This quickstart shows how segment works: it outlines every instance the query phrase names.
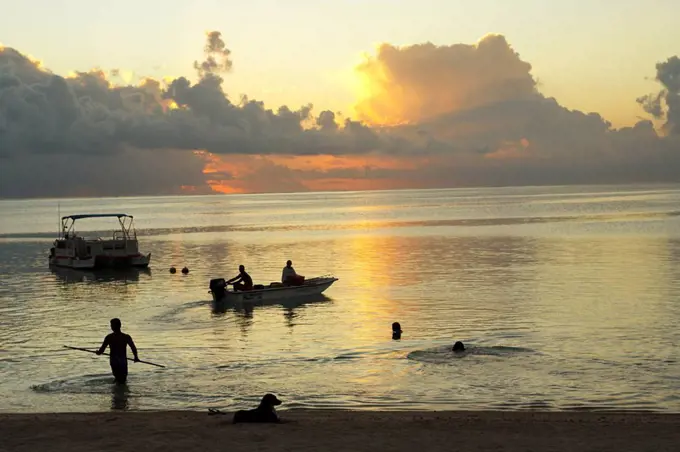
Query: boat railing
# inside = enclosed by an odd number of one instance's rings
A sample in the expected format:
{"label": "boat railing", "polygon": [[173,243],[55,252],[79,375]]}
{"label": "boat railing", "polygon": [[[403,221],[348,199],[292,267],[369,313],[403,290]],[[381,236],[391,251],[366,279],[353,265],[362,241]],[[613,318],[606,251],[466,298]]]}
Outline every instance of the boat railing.
{"label": "boat railing", "polygon": [[133,238],[125,231],[114,231],[113,236],[113,240],[130,240]]}
{"label": "boat railing", "polygon": [[334,275],[330,274],[323,274],[325,275],[321,275],[306,279],[306,281],[310,281],[322,279],[336,279],[336,277]]}

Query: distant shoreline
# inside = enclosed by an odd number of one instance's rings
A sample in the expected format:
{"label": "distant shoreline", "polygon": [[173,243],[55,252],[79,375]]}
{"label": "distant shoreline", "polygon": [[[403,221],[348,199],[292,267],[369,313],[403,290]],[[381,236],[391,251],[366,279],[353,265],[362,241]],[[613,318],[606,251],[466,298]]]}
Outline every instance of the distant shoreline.
{"label": "distant shoreline", "polygon": [[339,189],[335,190],[313,191],[254,192],[240,193],[223,193],[219,192],[201,193],[188,192],[184,193],[130,194],[92,196],[88,195],[36,196],[0,196],[0,201],[76,201],[88,199],[115,199],[138,198],[165,198],[188,197],[209,197],[216,196],[237,197],[267,195],[307,195],[388,192],[422,191],[504,189],[539,188],[606,187],[653,187],[657,188],[668,187],[675,187],[680,185],[680,181],[649,181],[618,183],[606,182],[576,183],[554,183],[520,185],[516,184],[478,185],[464,185],[453,187],[394,188],[390,189],[353,190]]}
{"label": "distant shoreline", "polygon": [[444,411],[363,411],[294,409],[279,412],[285,423],[275,425],[231,424],[232,414],[210,416],[207,412],[185,411],[164,411],[38,414],[0,414],[0,435],[3,439],[0,450],[23,451],[35,450],[68,451],[185,450],[260,450],[330,451],[337,450],[368,451],[443,451],[502,450],[581,451],[594,450],[629,451],[644,450],[665,451],[676,450],[680,440],[680,414],[648,413],[578,412]]}

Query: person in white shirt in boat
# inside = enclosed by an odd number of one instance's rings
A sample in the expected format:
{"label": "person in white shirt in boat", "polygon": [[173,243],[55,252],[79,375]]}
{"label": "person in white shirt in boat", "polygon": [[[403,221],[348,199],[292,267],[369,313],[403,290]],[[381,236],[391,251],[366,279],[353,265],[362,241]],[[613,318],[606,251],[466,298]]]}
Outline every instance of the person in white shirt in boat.
{"label": "person in white shirt in boat", "polygon": [[290,285],[294,286],[299,285],[303,285],[305,277],[297,274],[292,266],[292,261],[288,260],[285,267],[283,268],[282,275],[282,283],[286,285]]}

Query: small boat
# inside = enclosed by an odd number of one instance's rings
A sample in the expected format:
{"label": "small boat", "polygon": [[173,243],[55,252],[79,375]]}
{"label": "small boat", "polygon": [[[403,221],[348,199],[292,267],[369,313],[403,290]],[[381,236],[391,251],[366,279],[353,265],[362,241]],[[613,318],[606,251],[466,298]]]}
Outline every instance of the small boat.
{"label": "small boat", "polygon": [[339,279],[331,276],[321,276],[312,278],[305,280],[303,284],[294,286],[284,285],[281,283],[272,283],[267,286],[261,285],[254,285],[253,290],[243,291],[235,291],[227,289],[225,278],[212,279],[210,282],[210,292],[214,302],[241,303],[269,301],[277,301],[302,298],[321,294]]}
{"label": "small boat", "polygon": [[[50,250],[49,261],[50,266],[87,270],[115,267],[130,268],[147,268],[150,262],[151,253],[144,255],[139,252],[136,232],[133,222],[133,216],[117,213],[119,214],[82,214],[65,216],[60,219],[62,228],[59,238],[55,240],[53,246]],[[75,228],[75,221],[89,218],[118,218],[119,229],[114,231],[111,238],[91,237],[87,238],[76,233]]]}

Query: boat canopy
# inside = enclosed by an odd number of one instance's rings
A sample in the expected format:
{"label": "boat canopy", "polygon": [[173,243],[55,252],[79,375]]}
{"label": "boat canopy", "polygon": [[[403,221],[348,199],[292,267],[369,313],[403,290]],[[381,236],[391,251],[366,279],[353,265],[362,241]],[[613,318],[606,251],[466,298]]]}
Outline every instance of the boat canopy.
{"label": "boat canopy", "polygon": [[79,214],[66,216],[62,217],[62,220],[70,219],[75,221],[75,220],[87,218],[115,217],[120,218],[125,217],[134,218],[130,215],[119,213],[104,213],[102,214]]}
{"label": "boat canopy", "polygon": [[73,232],[75,235],[75,224],[76,220],[90,218],[117,218],[121,231],[114,233],[114,241],[118,238],[129,239],[136,238],[136,232],[133,223],[134,220],[132,215],[121,213],[100,213],[98,214],[76,214],[62,217],[61,220],[62,226],[62,230],[60,233],[60,238],[67,236]]}

